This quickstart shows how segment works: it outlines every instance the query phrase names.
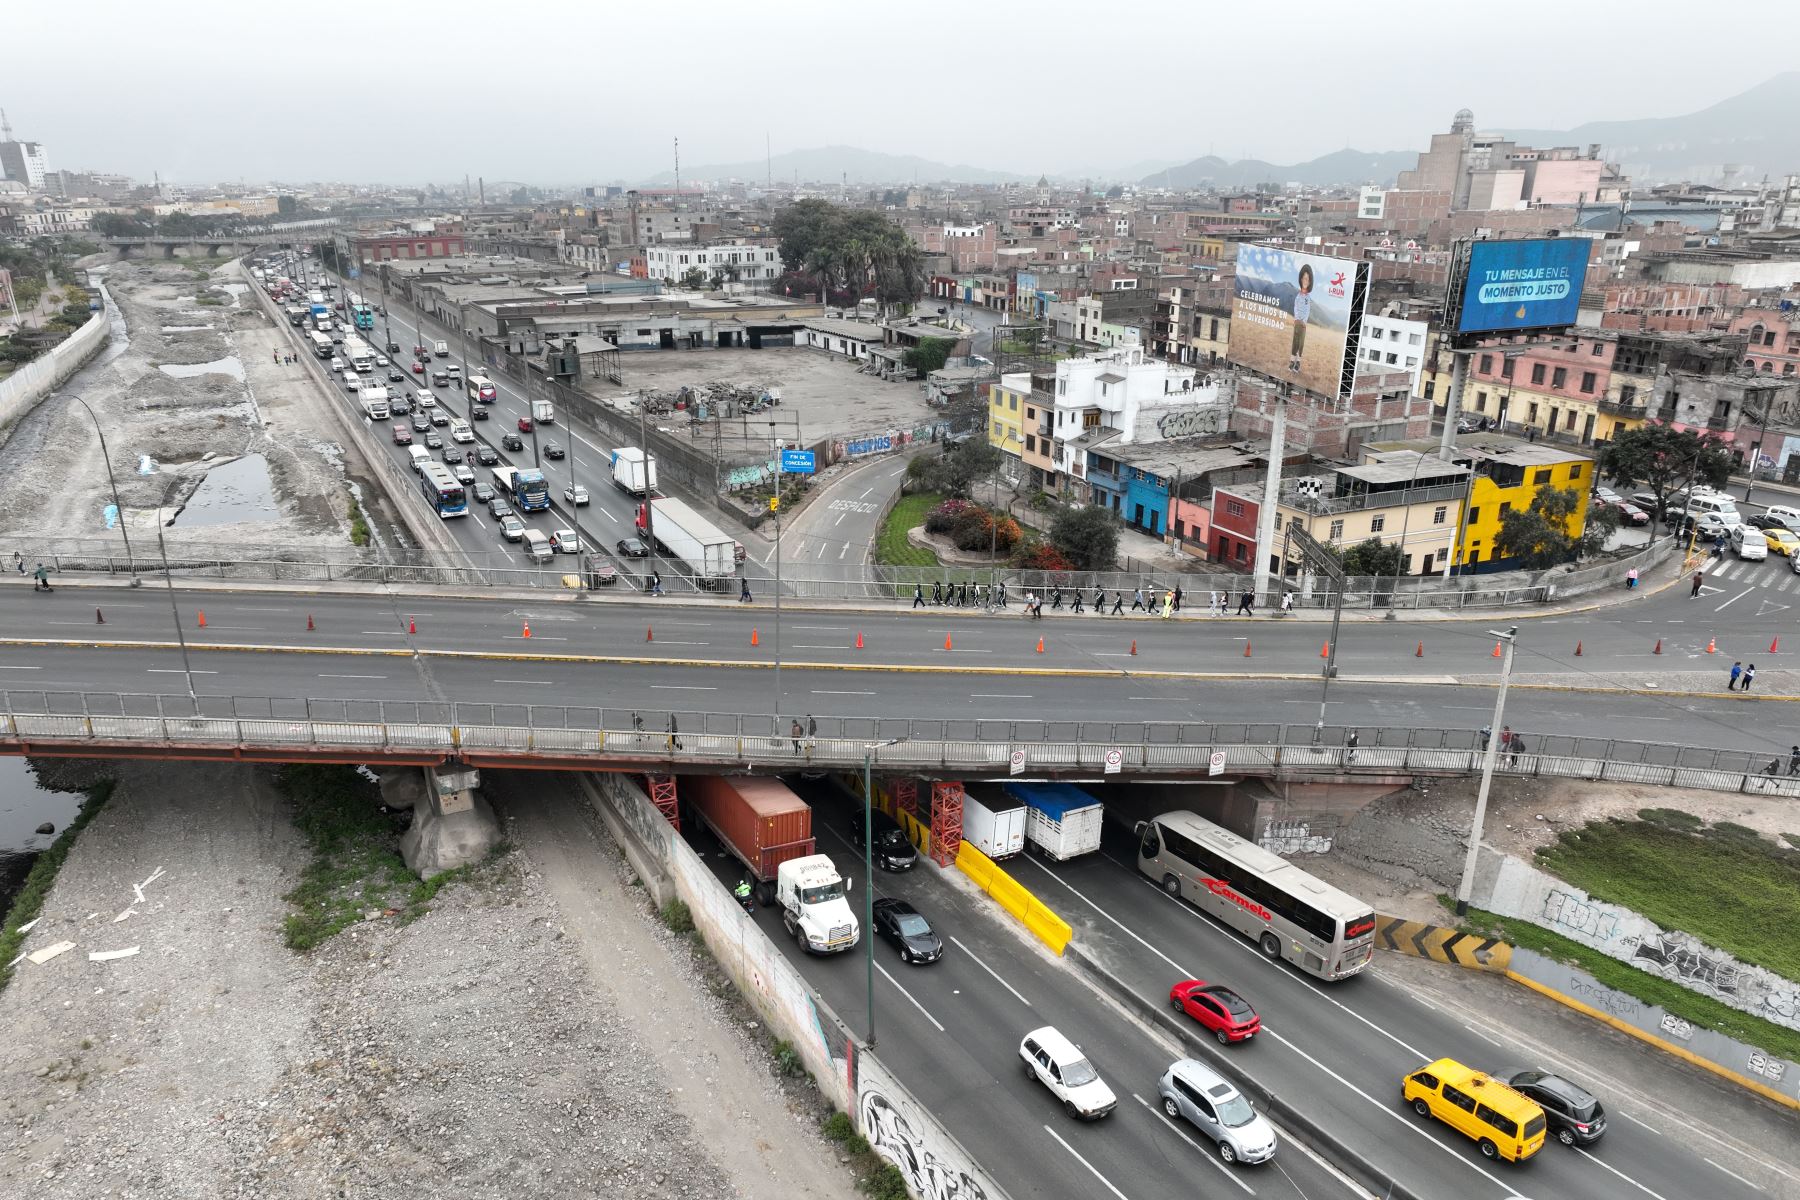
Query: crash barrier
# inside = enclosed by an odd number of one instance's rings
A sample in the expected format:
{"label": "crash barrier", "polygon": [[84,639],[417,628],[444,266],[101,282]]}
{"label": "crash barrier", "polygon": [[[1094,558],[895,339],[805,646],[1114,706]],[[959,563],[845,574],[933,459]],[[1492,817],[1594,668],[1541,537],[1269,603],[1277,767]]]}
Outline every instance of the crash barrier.
{"label": "crash barrier", "polygon": [[862,1046],[769,937],[758,927],[630,776],[609,773],[596,779],[592,786],[645,854],[666,874],[712,954],[765,1022],[771,1035],[794,1046],[825,1097],[836,1107],[850,1114],[870,1147],[896,1167],[906,1179],[909,1192],[920,1200],[970,1196],[1009,1200],[1006,1193],[929,1110],[921,1105],[876,1055]]}
{"label": "crash barrier", "polygon": [[1432,960],[1443,964],[1504,973],[1510,964],[1513,948],[1505,942],[1470,934],[1458,930],[1377,913],[1375,946],[1380,949]]}
{"label": "crash barrier", "polygon": [[1564,964],[1529,949],[1514,948],[1507,976],[1527,987],[1700,1068],[1791,1109],[1800,1110],[1800,1065],[1712,1030],[1693,1025],[1690,1021],[1609,987],[1577,967]]}
{"label": "crash barrier", "polygon": [[956,864],[978,887],[1018,920],[1056,954],[1062,955],[1072,939],[1072,928],[1068,923],[1037,900],[1035,896],[981,851],[965,840],[960,844]]}

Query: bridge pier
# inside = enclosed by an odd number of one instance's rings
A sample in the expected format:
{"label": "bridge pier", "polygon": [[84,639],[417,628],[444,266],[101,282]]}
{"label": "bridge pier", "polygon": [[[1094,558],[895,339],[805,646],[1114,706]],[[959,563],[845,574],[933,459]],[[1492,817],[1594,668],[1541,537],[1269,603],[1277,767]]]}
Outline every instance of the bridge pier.
{"label": "bridge pier", "polygon": [[490,805],[475,788],[442,789],[430,768],[397,768],[382,772],[380,787],[383,801],[389,808],[412,808],[412,822],[400,840],[401,855],[409,869],[426,878],[481,861],[502,838],[500,823]]}

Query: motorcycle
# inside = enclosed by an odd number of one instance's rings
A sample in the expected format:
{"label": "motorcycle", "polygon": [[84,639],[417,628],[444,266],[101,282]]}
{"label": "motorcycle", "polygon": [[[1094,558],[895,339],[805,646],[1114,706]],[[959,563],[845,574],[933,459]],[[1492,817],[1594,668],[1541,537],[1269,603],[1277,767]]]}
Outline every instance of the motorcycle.
{"label": "motorcycle", "polygon": [[754,915],[755,907],[754,889],[750,889],[740,894],[735,894],[734,897],[747,914]]}

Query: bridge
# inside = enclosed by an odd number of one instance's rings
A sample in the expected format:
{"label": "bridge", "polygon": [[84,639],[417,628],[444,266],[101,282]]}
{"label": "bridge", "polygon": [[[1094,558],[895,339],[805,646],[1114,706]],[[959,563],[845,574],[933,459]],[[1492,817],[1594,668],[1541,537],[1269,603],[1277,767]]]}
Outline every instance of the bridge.
{"label": "bridge", "polygon": [[172,235],[128,236],[104,236],[97,239],[118,252],[120,258],[128,258],[133,249],[145,250],[153,246],[162,246],[164,258],[174,258],[178,247],[205,248],[209,257],[216,257],[220,250],[228,248],[237,253],[264,246],[293,246],[313,243],[333,236],[340,223],[334,218],[274,227],[260,227],[254,231],[216,236]]}

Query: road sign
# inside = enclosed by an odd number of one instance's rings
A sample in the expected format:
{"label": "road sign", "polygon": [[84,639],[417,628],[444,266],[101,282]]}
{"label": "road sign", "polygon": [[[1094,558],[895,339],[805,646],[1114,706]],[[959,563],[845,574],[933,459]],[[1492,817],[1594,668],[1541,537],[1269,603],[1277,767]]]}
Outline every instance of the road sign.
{"label": "road sign", "polygon": [[781,473],[804,474],[811,474],[815,472],[815,456],[813,451],[784,449],[781,451],[780,468]]}
{"label": "road sign", "polygon": [[779,496],[771,496],[769,500],[769,510],[772,512],[777,512],[779,507]]}
{"label": "road sign", "polygon": [[1226,757],[1224,751],[1213,751],[1209,757],[1209,776],[1218,776],[1224,773],[1226,762]]}
{"label": "road sign", "polygon": [[1120,773],[1122,766],[1122,752],[1116,748],[1106,750],[1104,761],[1104,774],[1110,774]]}
{"label": "road sign", "polygon": [[1026,756],[1024,750],[1013,750],[1010,755],[1009,762],[1009,773],[1015,776],[1023,774],[1025,768]]}

